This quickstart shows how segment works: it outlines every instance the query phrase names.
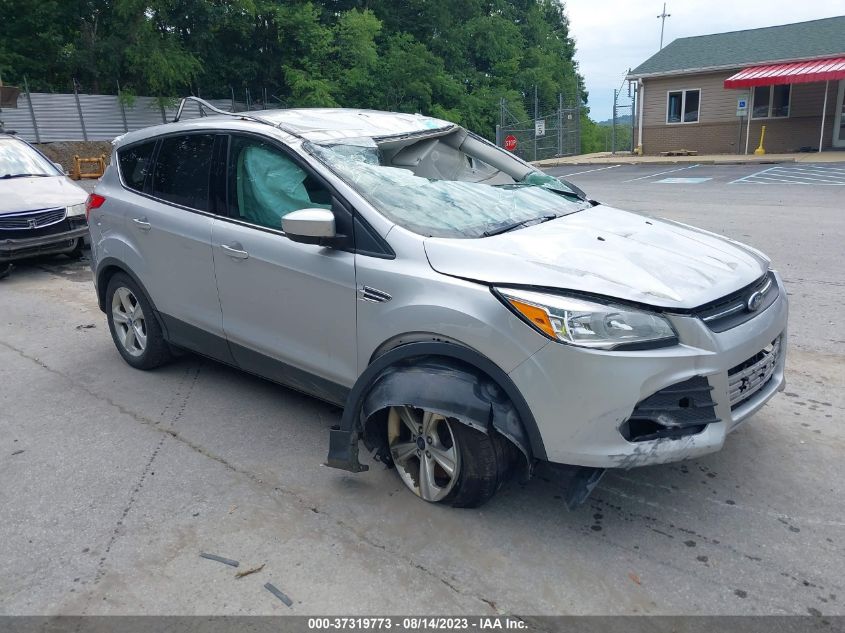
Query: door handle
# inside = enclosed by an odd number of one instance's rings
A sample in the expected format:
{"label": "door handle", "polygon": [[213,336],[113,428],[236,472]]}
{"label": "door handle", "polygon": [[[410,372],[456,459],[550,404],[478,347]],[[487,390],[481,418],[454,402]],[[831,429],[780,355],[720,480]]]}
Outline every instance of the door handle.
{"label": "door handle", "polygon": [[233,258],[238,259],[247,259],[249,256],[248,251],[242,250],[242,245],[236,242],[230,245],[222,244],[221,243],[220,248],[228,255]]}
{"label": "door handle", "polygon": [[151,225],[146,218],[133,218],[133,222],[139,230],[148,231],[151,229]]}

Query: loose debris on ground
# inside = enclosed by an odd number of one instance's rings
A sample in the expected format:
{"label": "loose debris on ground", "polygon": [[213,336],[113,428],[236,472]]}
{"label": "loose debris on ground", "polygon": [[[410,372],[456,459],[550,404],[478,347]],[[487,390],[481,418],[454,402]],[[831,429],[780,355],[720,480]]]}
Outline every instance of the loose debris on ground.
{"label": "loose debris on ground", "polygon": [[204,558],[225,564],[234,567],[239,567],[240,562],[230,559],[229,559],[212,554],[202,552],[204,553],[200,553],[200,557]]}
{"label": "loose debris on ground", "polygon": [[277,588],[270,583],[265,583],[264,588],[266,589],[282,601],[287,607],[292,607],[293,603],[291,599]]}
{"label": "loose debris on ground", "polygon": [[260,566],[241,571],[240,571],[235,574],[235,579],[239,579],[244,577],[262,571],[266,564],[261,564]]}

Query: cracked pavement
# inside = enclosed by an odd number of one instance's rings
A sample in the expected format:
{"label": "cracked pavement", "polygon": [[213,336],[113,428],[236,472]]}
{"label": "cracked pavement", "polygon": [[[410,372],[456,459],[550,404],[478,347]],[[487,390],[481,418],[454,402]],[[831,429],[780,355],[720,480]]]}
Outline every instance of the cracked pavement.
{"label": "cracked pavement", "polygon": [[[584,507],[568,513],[553,481],[511,482],[486,507],[458,511],[422,503],[407,492],[396,475],[379,465],[357,476],[324,467],[329,427],[339,421],[339,409],[191,354],[153,373],[132,370],[118,356],[95,298],[87,265],[58,257],[20,264],[0,288],[0,536],[0,613],[5,614],[700,614],[843,614],[845,515],[841,466],[845,449],[841,421],[845,407],[845,348],[831,331],[815,332],[806,323],[842,322],[834,308],[845,303],[845,273],[831,265],[842,245],[817,237],[816,228],[776,212],[763,224],[759,200],[728,209],[714,207],[694,222],[713,231],[729,229],[783,263],[797,335],[790,339],[787,389],[730,438],[722,452],[695,461],[608,474]],[[692,222],[698,200],[682,201],[676,188],[654,213]],[[835,207],[813,202],[804,191],[803,206],[816,209],[827,229],[841,235],[845,221]],[[203,551],[241,561],[238,569],[198,557]],[[290,609],[262,587],[269,581],[294,600]],[[263,564],[264,570],[237,580],[235,572]],[[608,187],[608,203],[631,194]],[[814,243],[814,252],[791,248],[791,243]]]}

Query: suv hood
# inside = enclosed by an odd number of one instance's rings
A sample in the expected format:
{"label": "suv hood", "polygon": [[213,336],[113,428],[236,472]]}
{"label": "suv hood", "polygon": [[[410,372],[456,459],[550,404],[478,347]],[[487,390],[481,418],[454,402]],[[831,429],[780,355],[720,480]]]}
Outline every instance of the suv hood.
{"label": "suv hood", "polygon": [[0,215],[5,214],[68,206],[83,203],[87,200],[87,192],[64,176],[46,176],[44,177],[27,177],[0,179]]}
{"label": "suv hood", "polygon": [[432,269],[444,274],[497,285],[528,285],[586,292],[666,308],[690,309],[718,299],[758,280],[768,270],[769,260],[755,249],[721,236],[685,225],[599,205],[561,218],[488,238],[470,239],[428,238],[424,245]]}

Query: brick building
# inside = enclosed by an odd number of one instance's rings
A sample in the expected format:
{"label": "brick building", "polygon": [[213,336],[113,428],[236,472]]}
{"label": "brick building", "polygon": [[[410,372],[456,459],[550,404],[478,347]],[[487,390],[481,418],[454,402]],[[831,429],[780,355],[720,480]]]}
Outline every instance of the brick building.
{"label": "brick building", "polygon": [[[651,154],[682,149],[695,150],[701,153],[751,153],[758,146],[762,125],[766,126],[765,149],[769,153],[845,148],[845,16],[793,24],[677,39],[630,72],[628,79],[637,80],[637,144],[643,153]],[[741,99],[746,99],[745,115],[741,116]]]}

